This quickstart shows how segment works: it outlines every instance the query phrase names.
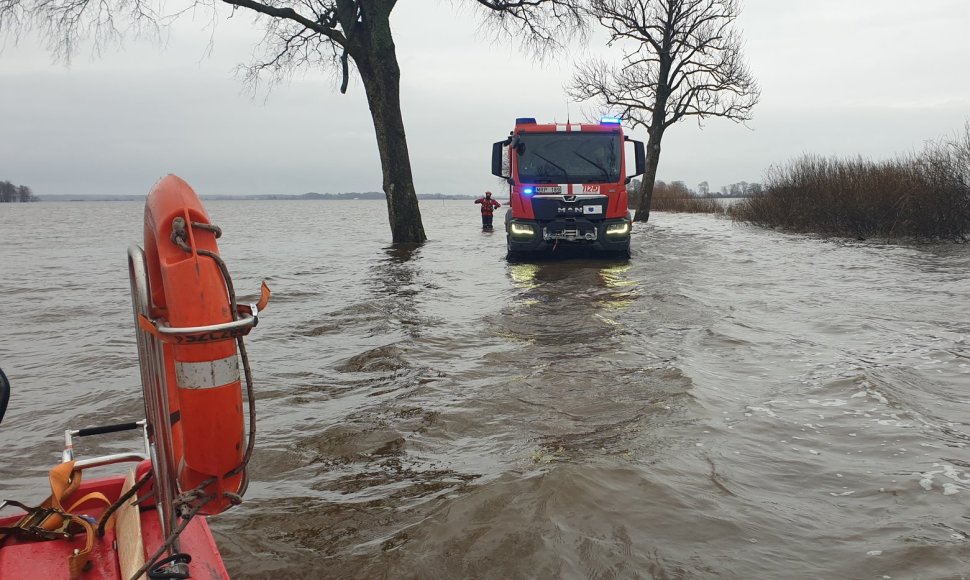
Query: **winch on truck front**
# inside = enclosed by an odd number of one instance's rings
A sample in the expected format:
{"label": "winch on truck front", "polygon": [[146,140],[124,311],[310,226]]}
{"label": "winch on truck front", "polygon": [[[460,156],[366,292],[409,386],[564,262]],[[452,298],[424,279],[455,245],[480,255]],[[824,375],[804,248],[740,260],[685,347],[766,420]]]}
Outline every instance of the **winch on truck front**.
{"label": "winch on truck front", "polygon": [[[518,118],[508,139],[492,144],[492,173],[507,180],[510,187],[510,207],[505,219],[508,255],[556,249],[560,243],[586,246],[598,251],[629,255],[632,224],[629,213],[626,185],[632,178],[645,172],[644,143],[624,137],[619,118],[605,118],[598,124],[537,124],[534,118]],[[626,175],[624,142],[633,142],[636,173]]]}

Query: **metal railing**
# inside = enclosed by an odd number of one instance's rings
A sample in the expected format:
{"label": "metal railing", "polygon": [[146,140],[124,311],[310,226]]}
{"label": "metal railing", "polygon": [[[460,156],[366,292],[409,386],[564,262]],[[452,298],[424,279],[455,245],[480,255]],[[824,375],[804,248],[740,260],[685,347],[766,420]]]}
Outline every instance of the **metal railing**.
{"label": "metal railing", "polygon": [[[176,520],[174,501],[177,494],[175,456],[172,447],[172,426],[168,400],[168,379],[165,366],[164,348],[168,348],[156,337],[142,329],[139,324],[139,315],[152,319],[152,303],[145,254],[141,247],[133,245],[128,248],[128,260],[133,310],[147,424],[149,453],[154,471],[156,498],[163,537],[168,537],[175,528]],[[179,547],[176,540],[171,553],[179,553]]]}

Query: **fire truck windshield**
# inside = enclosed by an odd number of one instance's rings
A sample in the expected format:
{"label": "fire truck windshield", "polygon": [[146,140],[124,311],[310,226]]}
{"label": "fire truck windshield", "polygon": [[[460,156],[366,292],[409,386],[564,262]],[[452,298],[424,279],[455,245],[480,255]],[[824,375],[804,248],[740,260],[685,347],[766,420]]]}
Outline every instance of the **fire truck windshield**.
{"label": "fire truck windshield", "polygon": [[518,180],[523,183],[561,183],[618,182],[620,178],[620,135],[613,132],[586,132],[571,131],[550,133],[519,133],[514,153],[517,157]]}

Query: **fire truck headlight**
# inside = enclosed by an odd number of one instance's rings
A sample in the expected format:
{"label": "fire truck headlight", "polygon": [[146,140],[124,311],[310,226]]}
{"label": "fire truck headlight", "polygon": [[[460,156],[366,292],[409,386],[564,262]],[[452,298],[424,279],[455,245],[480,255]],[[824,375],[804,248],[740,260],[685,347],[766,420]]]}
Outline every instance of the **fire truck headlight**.
{"label": "fire truck headlight", "polygon": [[510,235],[514,237],[533,237],[535,231],[533,226],[529,224],[523,224],[514,222],[510,224]]}
{"label": "fire truck headlight", "polygon": [[619,237],[628,235],[630,231],[630,226],[629,222],[622,222],[608,225],[605,232],[607,236],[615,236]]}

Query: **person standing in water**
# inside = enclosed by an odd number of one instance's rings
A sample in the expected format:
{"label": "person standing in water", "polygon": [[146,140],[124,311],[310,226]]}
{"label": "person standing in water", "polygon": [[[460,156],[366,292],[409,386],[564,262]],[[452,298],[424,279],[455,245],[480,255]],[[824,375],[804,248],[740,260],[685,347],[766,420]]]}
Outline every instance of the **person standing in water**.
{"label": "person standing in water", "polygon": [[493,214],[494,210],[502,205],[497,200],[492,199],[490,190],[485,192],[485,197],[476,199],[474,203],[481,205],[481,211],[483,230],[493,230]]}

